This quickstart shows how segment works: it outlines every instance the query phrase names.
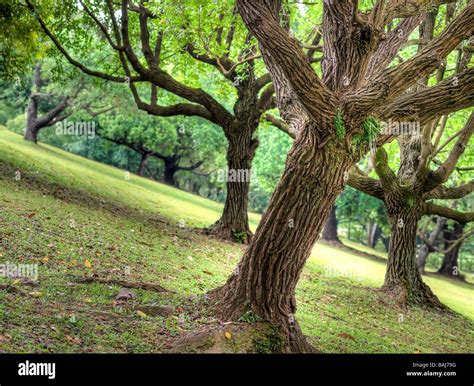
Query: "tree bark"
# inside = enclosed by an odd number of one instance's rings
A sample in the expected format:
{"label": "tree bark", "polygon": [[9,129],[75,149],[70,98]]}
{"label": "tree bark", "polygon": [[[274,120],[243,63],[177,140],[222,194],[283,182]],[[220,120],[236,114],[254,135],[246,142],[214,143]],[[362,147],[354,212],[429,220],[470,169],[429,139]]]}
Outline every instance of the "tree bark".
{"label": "tree bark", "polygon": [[295,142],[288,156],[284,173],[270,201],[268,209],[263,216],[252,241],[234,272],[224,286],[214,292],[218,305],[218,313],[223,320],[234,320],[249,311],[279,327],[285,340],[284,346],[287,351],[305,352],[313,350],[306,341],[294,317],[296,311],[295,288],[305,263],[324,225],[325,221],[344,185],[344,173],[348,171],[352,164],[345,148],[337,144],[329,150],[325,147],[319,150],[316,145],[316,136],[313,130],[306,130]]}
{"label": "tree bark", "polygon": [[177,186],[175,178],[175,174],[178,170],[178,169],[175,158],[173,156],[171,157],[167,157],[164,161],[164,180],[163,178],[164,183],[172,186],[177,187]]}
{"label": "tree bark", "polygon": [[27,110],[27,121],[25,130],[24,139],[32,142],[37,143],[37,137],[39,130],[35,124],[38,118],[38,99],[33,94],[40,92],[41,88],[41,64],[36,64],[33,77],[33,81],[31,94],[28,105]]}
{"label": "tree bark", "polygon": [[143,176],[147,166],[149,154],[147,153],[142,153],[140,162],[139,167],[137,171],[137,175],[139,176]]}
{"label": "tree bark", "polygon": [[322,239],[327,242],[334,244],[341,244],[341,242],[339,238],[338,237],[338,221],[336,215],[336,206],[334,205],[331,210],[328,218],[325,224],[322,235]]}
{"label": "tree bark", "polygon": [[378,240],[379,240],[382,235],[382,231],[380,227],[377,223],[369,223],[368,230],[368,235],[367,242],[369,247],[374,248],[375,248],[376,245]]}
{"label": "tree bark", "polygon": [[37,143],[37,140],[39,131],[37,127],[33,125],[31,126],[27,125],[25,132],[24,139],[32,142]]}
{"label": "tree bark", "polygon": [[428,256],[433,250],[433,246],[436,240],[441,232],[445,226],[447,219],[438,216],[436,220],[436,226],[429,236],[428,243],[424,242],[419,249],[418,258],[418,268],[421,274],[425,274],[425,268]]}
{"label": "tree bark", "polygon": [[411,206],[406,206],[394,208],[390,207],[388,208],[391,224],[392,224],[387,269],[383,288],[397,299],[400,304],[411,304],[430,305],[439,308],[443,308],[442,304],[427,285],[423,282],[417,266],[416,255],[416,238],[418,222],[422,215],[419,201]]}
{"label": "tree bark", "polygon": [[211,228],[211,232],[221,238],[234,241],[237,240],[244,243],[249,243],[252,237],[248,222],[248,197],[252,170],[251,167],[255,152],[259,141],[253,138],[253,134],[256,127],[246,127],[234,128],[228,138],[227,160],[226,183],[227,193],[223,212],[220,218]]}
{"label": "tree bark", "polygon": [[457,222],[455,225],[453,230],[445,229],[443,233],[445,240],[445,252],[442,264],[437,273],[441,275],[446,276],[453,279],[463,280],[458,263],[459,252],[462,246],[462,242],[459,242],[456,246],[452,247],[457,240],[462,237],[465,225]]}

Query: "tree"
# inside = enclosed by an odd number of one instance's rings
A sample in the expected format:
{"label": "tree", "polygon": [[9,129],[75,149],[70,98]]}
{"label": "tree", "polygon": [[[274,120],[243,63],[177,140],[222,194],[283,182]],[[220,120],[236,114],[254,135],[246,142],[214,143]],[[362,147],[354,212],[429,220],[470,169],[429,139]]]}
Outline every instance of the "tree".
{"label": "tree", "polygon": [[324,227],[322,235],[322,239],[328,242],[335,244],[340,244],[341,242],[338,236],[338,231],[337,233],[338,225],[338,221],[336,215],[336,205],[334,205],[331,210],[328,218]]}
{"label": "tree", "polygon": [[[160,119],[141,113],[128,113],[126,117],[119,110],[116,114],[100,119],[101,129],[96,132],[98,136],[115,144],[128,147],[140,155],[140,160],[137,171],[137,175],[144,176],[150,157],[154,157],[164,163],[163,180],[167,184],[178,187],[175,175],[178,171],[194,171],[204,163],[204,159],[198,161],[192,160],[198,157],[209,157],[208,153],[197,151],[197,141],[193,137],[191,130],[185,127],[181,119],[177,118]],[[189,164],[183,166],[183,161]]]}
{"label": "tree", "polygon": [[433,216],[432,221],[434,221],[436,225],[429,235],[427,239],[424,236],[423,232],[421,232],[420,236],[422,239],[422,244],[418,251],[418,269],[421,275],[425,273],[425,268],[427,260],[429,253],[435,251],[434,245],[436,241],[442,232],[446,225],[447,219],[439,216]]}
{"label": "tree", "polygon": [[[285,6],[282,10],[280,1],[260,0],[238,0],[238,8],[245,24],[258,41],[261,53],[272,80],[280,115],[296,138],[288,155],[284,172],[253,238],[236,269],[224,286],[214,291],[211,296],[216,302],[217,315],[224,320],[237,319],[247,311],[279,327],[286,351],[311,351],[294,316],[296,309],[295,288],[306,261],[331,209],[349,177],[349,171],[368,150],[377,135],[376,119],[403,118],[418,114],[420,121],[427,122],[439,116],[471,106],[473,102],[472,71],[468,70],[459,73],[456,82],[443,82],[417,92],[409,90],[419,79],[432,73],[442,60],[474,32],[474,5],[467,5],[444,31],[417,54],[397,65],[389,66],[411,33],[422,20],[422,13],[439,1],[378,1],[372,9],[359,10],[357,1],[344,0],[338,1],[325,0],[323,4],[323,58],[320,77],[311,58],[303,44],[290,34],[289,15]],[[142,26],[143,57],[139,60],[130,46],[128,10],[129,2],[123,0],[120,31],[114,13],[110,12],[111,24],[118,32],[113,43],[118,49],[120,58],[127,60],[124,68],[137,104],[143,108],[150,105],[141,99],[135,83],[144,80],[187,98],[192,104],[179,105],[181,111],[201,113],[203,117],[217,119],[230,113],[221,110],[208,93],[178,85],[164,70],[153,70],[153,61],[144,22]],[[160,106],[149,110],[171,113],[177,109]],[[395,29],[384,28],[396,18],[403,18]],[[381,136],[376,140],[379,147],[388,141],[390,136]],[[53,40],[57,40],[40,17],[44,30]],[[248,144],[248,136],[238,135],[239,141]],[[141,20],[151,17],[141,7]],[[427,211],[440,211],[436,205],[430,204]],[[109,75],[104,78],[119,81],[123,78]],[[96,76],[95,71],[83,67],[84,71]],[[57,48],[67,53],[58,41]],[[128,71],[129,63],[137,73]],[[384,192],[381,188],[376,188],[375,194]],[[104,33],[110,43],[110,34]]]}
{"label": "tree", "polygon": [[[470,106],[473,102],[473,91],[465,86],[473,81],[472,72],[468,71],[459,76],[459,82],[439,85],[420,92],[405,93],[420,78],[429,74],[436,69],[440,59],[445,57],[473,32],[474,5],[467,5],[447,28],[422,51],[398,65],[387,67],[404,41],[423,18],[419,15],[431,1],[413,10],[411,2],[380,1],[367,13],[359,12],[356,1],[324,1],[322,80],[315,72],[297,40],[288,33],[288,20],[281,14],[280,1],[251,0],[239,0],[238,7],[244,22],[258,40],[263,57],[272,77],[281,116],[298,133],[287,159],[285,170],[258,227],[253,240],[240,262],[237,269],[224,286],[215,292],[218,296],[220,316],[225,319],[232,319],[249,310],[281,327],[287,349],[297,351],[311,350],[304,338],[294,317],[296,309],[295,288],[304,265],[351,168],[367,150],[369,142],[374,136],[372,115],[387,119],[393,115],[409,117],[416,110],[422,120],[430,120],[438,115]],[[399,16],[407,16],[400,22],[401,27],[384,36],[382,29],[388,23]],[[401,240],[394,233],[391,245],[397,245]],[[427,211],[438,211],[440,207],[430,204]],[[374,193],[383,193],[378,185]],[[405,212],[408,227],[410,214]],[[384,139],[380,138],[377,143],[382,144]],[[382,158],[377,165],[384,165]],[[432,98],[436,93],[436,104]]]}
{"label": "tree", "polygon": [[[419,232],[419,235],[422,240],[422,244],[419,249],[418,266],[421,274],[424,270],[429,253],[434,252],[443,254],[441,265],[436,273],[455,279],[464,280],[460,271],[460,267],[458,261],[460,251],[465,241],[474,233],[473,228],[464,233],[465,223],[454,222],[453,224],[449,224],[447,219],[437,216],[435,220],[436,225],[428,238],[425,238],[423,232]],[[444,248],[442,247],[444,243]]]}
{"label": "tree", "polygon": [[[215,3],[197,5],[192,2],[169,6],[164,3],[150,8],[141,2],[138,6],[129,0],[123,0],[119,7],[112,1],[80,1],[83,11],[75,15],[75,24],[69,23],[63,27],[75,32],[78,42],[83,39],[84,29],[78,30],[77,25],[90,25],[93,30],[103,36],[101,47],[115,54],[122,71],[122,75],[111,75],[111,71],[93,70],[72,57],[67,47],[47,25],[47,12],[30,0],[25,0],[27,5],[37,18],[43,30],[68,61],[86,74],[109,81],[128,84],[138,108],[156,116],[171,116],[180,115],[201,117],[221,127],[228,141],[227,162],[229,172],[242,171],[249,176],[258,141],[255,136],[261,115],[272,107],[273,89],[269,75],[265,73],[259,75],[255,63],[259,56],[255,52],[255,47],[249,34],[241,34],[236,10],[229,15],[227,3],[223,9],[216,8]],[[211,92],[218,87],[209,87],[209,91],[194,87],[193,83],[180,80],[182,73],[173,75],[166,71],[164,52],[168,48],[172,57],[181,51],[186,52],[196,63],[198,69],[203,65],[216,72],[232,85],[237,95],[232,114]],[[227,195],[222,216],[213,226],[213,233],[227,239],[234,239],[235,234],[245,234],[248,241],[252,237],[248,224],[248,196],[250,180],[234,181],[229,179],[227,183]],[[158,103],[158,89],[165,90],[179,98],[179,103],[164,106]],[[150,90],[146,100],[138,83],[146,83]],[[170,21],[166,16],[169,12],[178,21],[174,29],[169,28]],[[217,23],[208,23],[211,19],[210,14],[217,15]],[[139,41],[140,50],[136,49],[134,41]],[[83,24],[77,22],[77,18],[83,17]],[[208,30],[202,31],[202,25],[206,25]],[[71,2],[73,10],[76,2]],[[175,39],[174,35],[182,38]]]}
{"label": "tree", "polygon": [[458,262],[459,252],[462,246],[462,243],[466,236],[463,234],[466,224],[462,223],[456,222],[452,228],[452,229],[446,227],[443,233],[445,241],[445,245],[444,256],[442,264],[437,273],[455,279],[462,280],[463,278],[460,272],[460,268]]}
{"label": "tree", "polygon": [[71,104],[71,103],[78,95],[83,88],[82,84],[78,85],[74,91],[69,95],[60,98],[60,100],[51,108],[41,116],[39,116],[40,102],[41,98],[50,98],[52,94],[45,94],[41,92],[44,81],[41,74],[42,66],[39,62],[35,67],[33,78],[33,83],[28,105],[27,110],[27,119],[24,138],[29,141],[36,143],[39,131],[44,128],[52,126],[68,118],[72,113],[72,111],[66,111]]}

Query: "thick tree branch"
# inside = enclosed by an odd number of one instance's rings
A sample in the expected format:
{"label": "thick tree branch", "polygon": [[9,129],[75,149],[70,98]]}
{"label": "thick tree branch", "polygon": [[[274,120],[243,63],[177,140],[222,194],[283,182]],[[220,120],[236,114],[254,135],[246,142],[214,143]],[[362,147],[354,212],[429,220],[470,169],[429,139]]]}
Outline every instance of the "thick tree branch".
{"label": "thick tree branch", "polygon": [[384,22],[385,24],[392,20],[396,18],[405,18],[423,13],[435,6],[438,6],[442,4],[453,3],[458,0],[387,0],[387,4],[385,8]]}
{"label": "thick tree branch", "polygon": [[318,77],[312,68],[306,55],[302,48],[295,39],[291,38],[286,30],[280,26],[279,20],[275,17],[275,4],[266,0],[238,0],[239,11],[246,25],[255,36],[261,46],[282,70],[304,107],[316,122],[331,120],[336,109],[336,97],[323,83]]}
{"label": "thick tree branch", "polygon": [[474,221],[474,212],[467,212],[465,213],[443,206],[432,203],[426,203],[424,207],[424,214],[429,215],[436,215],[451,219],[463,224],[468,223]]}
{"label": "thick tree branch", "polygon": [[474,68],[465,71],[432,87],[426,88],[416,92],[404,94],[399,97],[393,102],[386,106],[380,113],[381,119],[410,120],[417,120],[422,126],[435,118],[469,107],[474,106]]}
{"label": "thick tree branch", "polygon": [[384,191],[379,181],[356,172],[349,172],[348,185],[364,193],[384,201]]}
{"label": "thick tree branch", "polygon": [[389,32],[385,39],[381,42],[369,62],[366,73],[366,79],[370,79],[377,73],[382,71],[394,60],[403,44],[408,37],[421,22],[423,19],[423,15],[421,14],[403,20],[398,24],[396,28]]}
{"label": "thick tree branch", "polygon": [[471,113],[469,118],[462,132],[459,136],[457,141],[447,158],[436,171],[430,173],[425,189],[426,192],[429,191],[447,181],[455,168],[458,161],[464,152],[469,141],[474,131],[474,113]]}
{"label": "thick tree branch", "polygon": [[458,199],[466,196],[474,191],[474,179],[468,183],[461,185],[457,187],[446,187],[442,185],[434,189],[430,192],[424,195],[426,199]]}
{"label": "thick tree branch", "polygon": [[368,111],[372,111],[374,107],[381,106],[385,103],[390,102],[399,95],[415,84],[417,80],[427,75],[443,62],[444,58],[464,40],[474,33],[474,4],[470,3],[461,12],[438,37],[412,58],[394,67],[388,68],[373,78],[371,82],[347,97],[348,103],[353,114],[367,114]]}

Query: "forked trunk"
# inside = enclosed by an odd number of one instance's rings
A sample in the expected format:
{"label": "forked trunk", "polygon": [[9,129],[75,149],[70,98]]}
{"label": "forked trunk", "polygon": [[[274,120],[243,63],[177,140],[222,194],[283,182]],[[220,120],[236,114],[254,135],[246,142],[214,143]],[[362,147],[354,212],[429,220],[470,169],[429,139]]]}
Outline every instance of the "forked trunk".
{"label": "forked trunk", "polygon": [[327,242],[334,244],[342,244],[338,236],[338,221],[336,215],[336,206],[334,205],[331,209],[329,216],[324,226],[322,235],[322,239]]}
{"label": "forked trunk", "polygon": [[423,282],[417,266],[416,253],[416,235],[418,222],[421,217],[421,213],[416,204],[410,207],[404,207],[395,212],[389,208],[390,218],[392,224],[387,269],[383,288],[398,300],[399,304],[416,304],[429,305],[442,308],[441,303],[428,286]]}
{"label": "forked trunk", "polygon": [[230,137],[227,153],[227,170],[224,177],[227,189],[227,193],[223,212],[221,217],[211,228],[211,232],[224,239],[246,243],[250,242],[252,235],[248,222],[248,198],[251,176],[251,167],[258,141],[252,138],[253,130],[246,130],[234,137]]}
{"label": "forked trunk", "polygon": [[343,189],[345,175],[352,163],[344,149],[318,149],[315,135],[310,129],[298,138],[288,156],[284,173],[270,201],[268,209],[262,218],[251,243],[234,272],[222,288],[215,290],[219,316],[225,320],[235,320],[245,313],[250,312],[279,327],[285,340],[284,347],[286,351],[301,352],[313,351],[305,339],[294,317],[296,311],[295,288],[305,263],[337,197]]}

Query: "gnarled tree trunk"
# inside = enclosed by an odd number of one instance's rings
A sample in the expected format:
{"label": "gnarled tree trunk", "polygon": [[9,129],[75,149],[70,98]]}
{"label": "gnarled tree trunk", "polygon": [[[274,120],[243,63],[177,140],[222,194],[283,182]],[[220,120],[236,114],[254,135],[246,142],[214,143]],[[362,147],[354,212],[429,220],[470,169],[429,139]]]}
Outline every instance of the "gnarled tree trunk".
{"label": "gnarled tree trunk", "polygon": [[219,303],[218,309],[220,317],[226,320],[236,319],[244,313],[249,311],[280,327],[286,340],[284,345],[287,351],[303,352],[312,350],[304,338],[294,316],[296,311],[295,288],[305,263],[332,207],[344,184],[344,175],[352,164],[345,148],[330,151],[326,148],[318,149],[316,136],[312,130],[307,130],[296,141],[288,156],[284,173],[270,201],[268,209],[262,218],[251,244],[245,253],[236,270],[224,286],[214,292]]}
{"label": "gnarled tree trunk", "polygon": [[437,307],[443,307],[438,299],[427,285],[423,282],[417,266],[416,253],[416,235],[418,222],[422,215],[421,202],[416,202],[409,206],[405,206],[401,204],[395,205],[388,205],[388,211],[391,223],[391,236],[386,274],[383,288],[397,299],[400,304],[428,304]]}
{"label": "gnarled tree trunk", "polygon": [[231,240],[238,240],[245,243],[250,242],[252,235],[248,222],[248,197],[252,172],[251,167],[255,152],[258,145],[258,140],[253,138],[253,133],[257,126],[241,126],[232,129],[228,137],[227,161],[226,182],[227,193],[223,212],[220,218],[211,228],[211,232],[224,239]]}

